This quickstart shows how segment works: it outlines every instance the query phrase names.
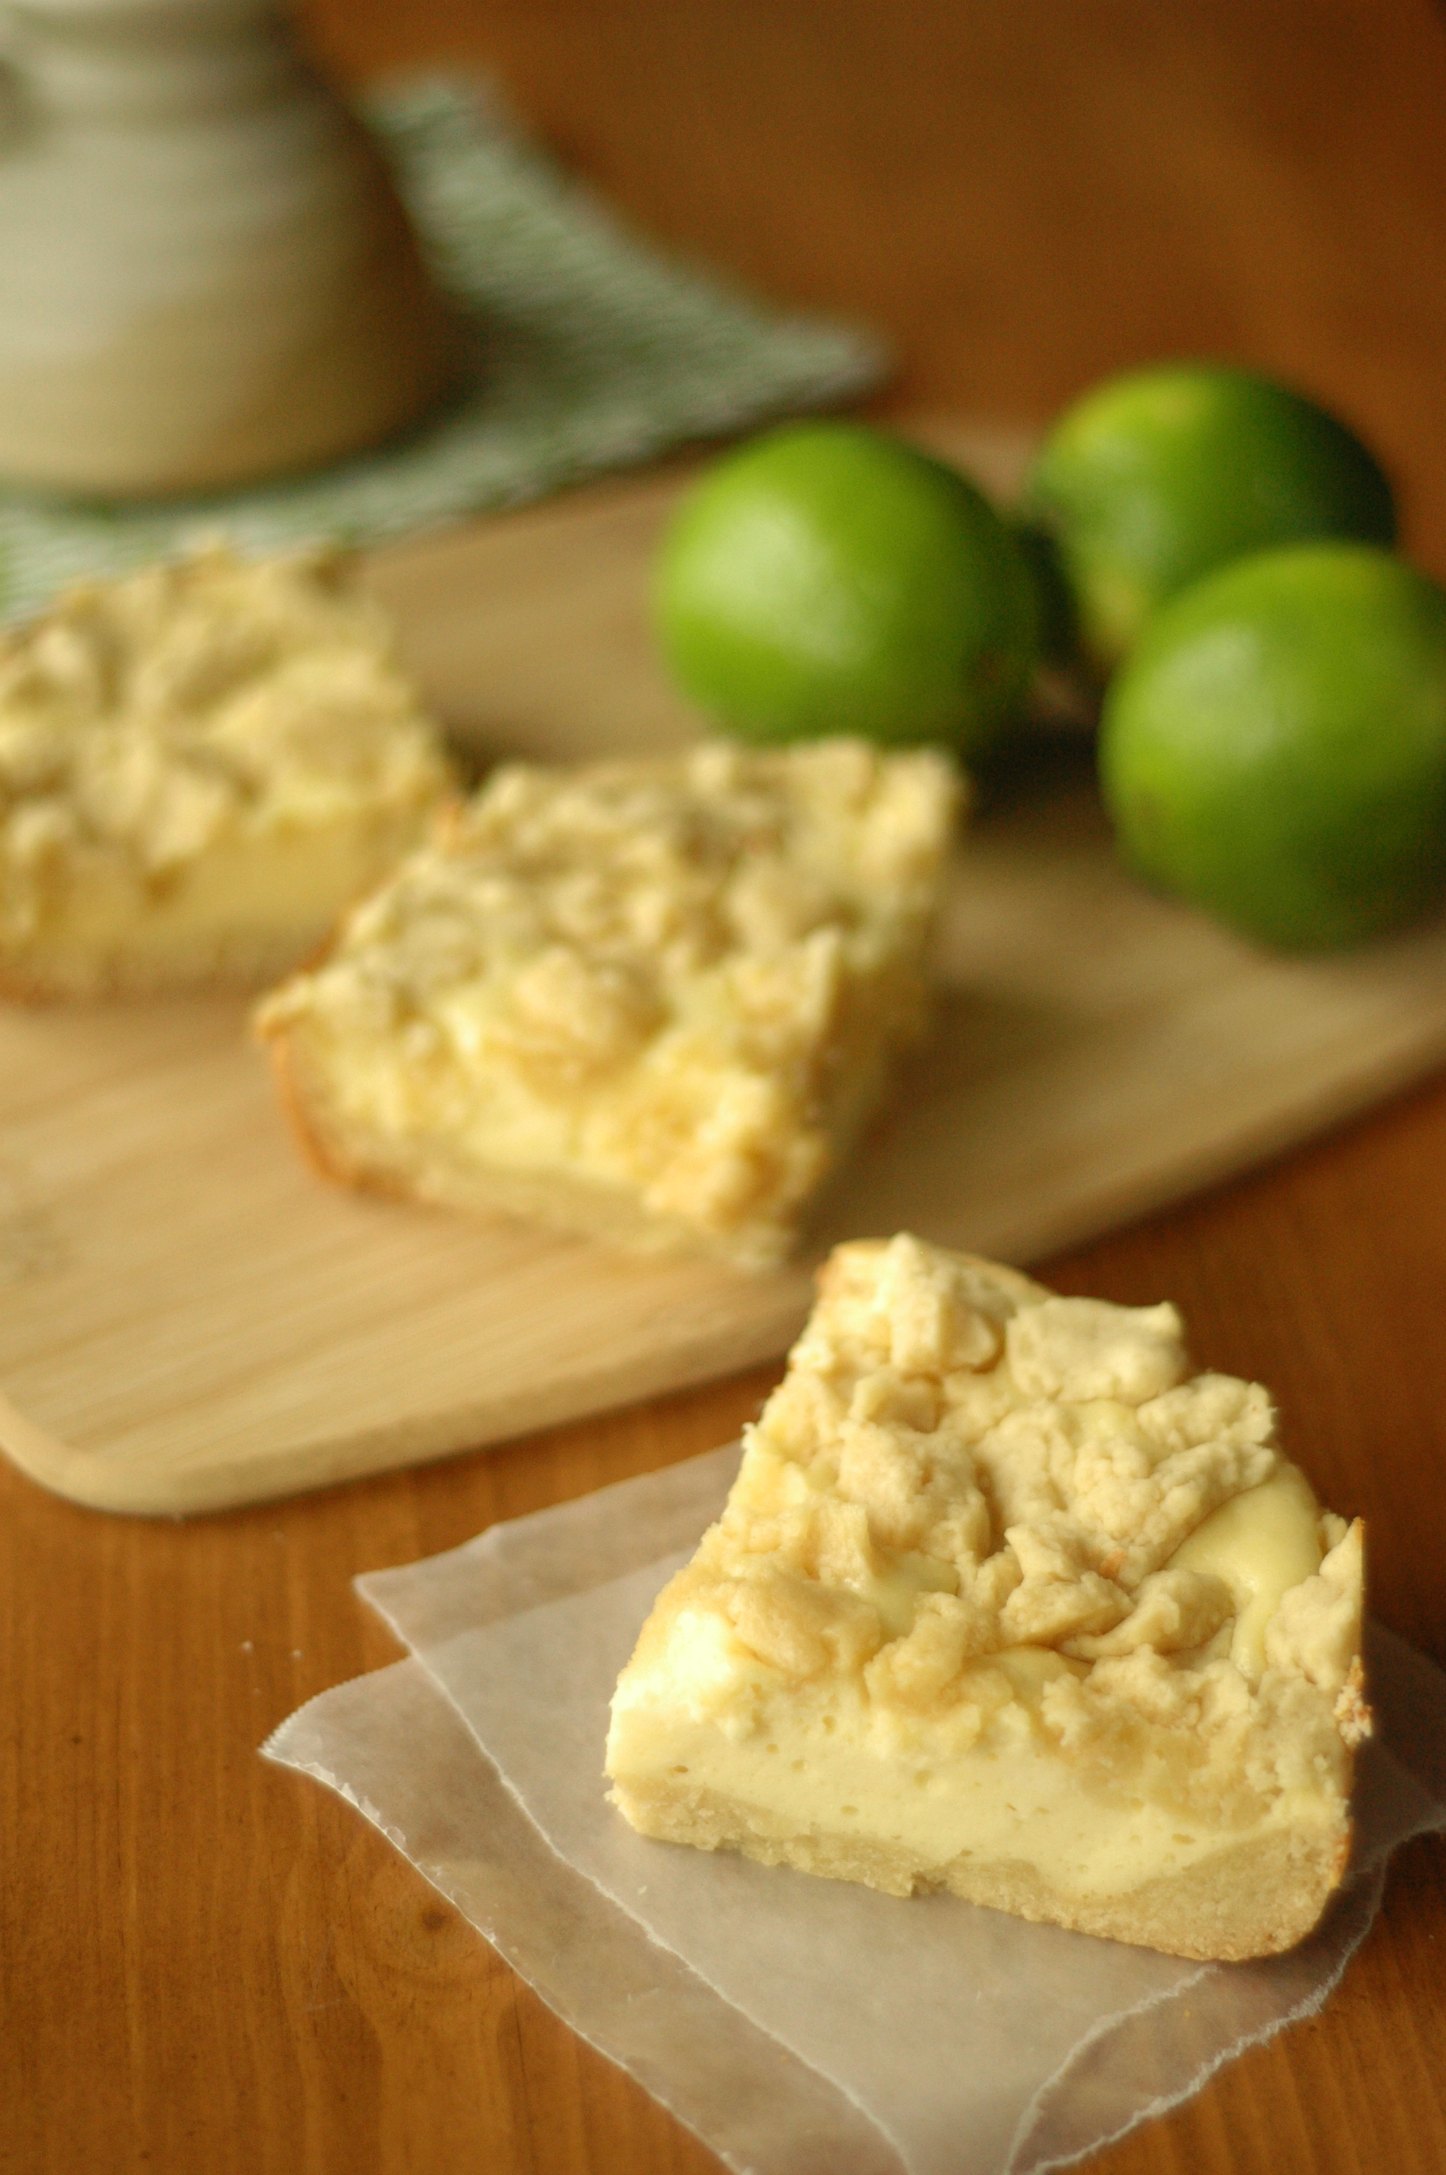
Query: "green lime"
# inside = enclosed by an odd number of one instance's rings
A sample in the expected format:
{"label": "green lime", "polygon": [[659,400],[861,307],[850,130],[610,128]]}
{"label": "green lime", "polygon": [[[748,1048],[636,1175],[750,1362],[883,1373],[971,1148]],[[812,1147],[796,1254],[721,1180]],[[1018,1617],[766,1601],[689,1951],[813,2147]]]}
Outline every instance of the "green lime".
{"label": "green lime", "polygon": [[1020,701],[1036,655],[1038,608],[1029,571],[1014,535],[980,492],[953,468],[882,432],[853,422],[811,422],[772,430],[718,461],[688,495],[665,540],[657,575],[656,614],[665,657],[682,689],[722,726],[749,739],[771,741],[852,733],[888,743],[943,740],[974,756],[990,743]]}
{"label": "green lime", "polygon": [[1255,555],[1209,575],[1159,610],[1106,694],[1100,751],[1102,785],[1124,855],[1146,878],[1189,899],[1252,937],[1294,948],[1344,945],[1408,920],[1446,890],[1446,590],[1392,555],[1370,546],[1318,542]]}
{"label": "green lime", "polygon": [[1084,396],[1055,426],[1035,464],[1025,493],[1028,512],[1054,538],[1075,605],[1080,646],[1096,667],[1108,671],[1131,648],[1152,610],[1200,575],[1253,551],[1318,537],[1343,537],[1390,546],[1397,534],[1391,485],[1371,453],[1344,424],[1307,399],[1256,373],[1216,364],[1171,364],[1113,378]]}

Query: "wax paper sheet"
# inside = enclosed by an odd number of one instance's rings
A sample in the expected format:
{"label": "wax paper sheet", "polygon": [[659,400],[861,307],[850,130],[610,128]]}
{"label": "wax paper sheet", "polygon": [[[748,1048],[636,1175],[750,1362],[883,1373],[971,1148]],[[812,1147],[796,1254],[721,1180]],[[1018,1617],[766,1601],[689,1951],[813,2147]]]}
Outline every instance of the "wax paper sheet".
{"label": "wax paper sheet", "polygon": [[737,2170],[769,2175],[1022,2175],[1064,2164],[1187,2096],[1222,2062],[1324,2003],[1376,1913],[1387,1855],[1405,1836],[1446,1825],[1446,1677],[1387,1632],[1374,1635],[1373,1690],[1383,1727],[1363,1762],[1355,1875],[1316,1937],[1289,1956],[1246,1965],[1203,1967],[1017,1920],[937,1895],[903,1904],[860,1888],[644,1841],[607,1804],[600,1772],[609,1695],[653,1596],[720,1506],[737,1460],[730,1449],[497,1528],[449,1554],[358,1582],[415,1658],[322,1695],[281,1726],[266,1752],[331,1784],[376,1824],[585,2038],[625,2067]]}

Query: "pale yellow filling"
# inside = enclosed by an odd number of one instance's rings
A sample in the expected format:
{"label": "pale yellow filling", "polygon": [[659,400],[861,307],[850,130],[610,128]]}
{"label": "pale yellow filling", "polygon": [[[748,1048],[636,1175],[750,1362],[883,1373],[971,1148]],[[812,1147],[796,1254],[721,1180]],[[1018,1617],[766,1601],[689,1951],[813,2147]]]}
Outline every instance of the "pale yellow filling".
{"label": "pale yellow filling", "polygon": [[90,958],[123,946],[126,958],[166,957],[226,940],[295,949],[309,937],[320,943],[340,907],[372,884],[403,841],[377,823],[355,823],[319,833],[275,831],[251,838],[238,834],[214,843],[207,856],[182,867],[163,883],[148,879],[127,862],[99,854],[77,861],[35,918],[30,941],[42,956]]}
{"label": "pale yellow filling", "polygon": [[1285,1593],[1318,1573],[1323,1556],[1320,1509],[1304,1475],[1294,1465],[1282,1464],[1271,1478],[1219,1507],[1174,1554],[1169,1568],[1194,1570],[1220,1577],[1230,1589],[1236,1611],[1229,1658],[1248,1676],[1258,1680],[1265,1667],[1265,1633]]}
{"label": "pale yellow filling", "polygon": [[[579,1178],[638,1198],[651,1214],[713,1230],[762,1214],[784,1218],[819,1181],[844,1127],[841,1095],[800,1093],[793,1080],[758,1068],[717,1018],[718,992],[695,988],[679,994],[673,1019],[612,1070],[543,1093],[509,1046],[510,1012],[489,993],[470,992],[464,1005],[440,1003],[386,1037],[333,1036],[326,1020],[316,1026],[338,1112],[367,1134],[396,1139],[443,1141],[455,1165]],[[818,1049],[842,1035],[869,1043],[867,1072],[840,1084],[872,1087],[876,1052],[911,1023],[919,994],[914,976],[865,975],[856,959],[850,967],[851,985],[818,1020]]]}
{"label": "pale yellow filling", "polygon": [[[704,1682],[727,1665],[715,1649],[681,1656],[659,1681],[640,1680],[620,1693],[609,1738],[607,1770],[620,1784],[660,1782],[714,1793],[746,1811],[764,1834],[867,1839],[897,1852],[926,1877],[958,1860],[1029,1865],[1066,1896],[1115,1896],[1200,1863],[1241,1838],[1214,1818],[1141,1794],[1094,1794],[1082,1788],[1075,1768],[1038,1735],[1039,1692],[1049,1675],[1067,1668],[1062,1658],[1027,1649],[990,1658],[1017,1696],[996,1716],[988,1743],[949,1751],[922,1743],[877,1746],[871,1716],[846,1696],[805,1702],[788,1722],[734,1736],[711,1715],[707,1700],[681,1697],[681,1684]],[[1324,1831],[1333,1825],[1334,1809],[1305,1791],[1283,1792],[1250,1831],[1298,1826],[1314,1814]],[[686,1647],[695,1629],[680,1618],[677,1638]]]}

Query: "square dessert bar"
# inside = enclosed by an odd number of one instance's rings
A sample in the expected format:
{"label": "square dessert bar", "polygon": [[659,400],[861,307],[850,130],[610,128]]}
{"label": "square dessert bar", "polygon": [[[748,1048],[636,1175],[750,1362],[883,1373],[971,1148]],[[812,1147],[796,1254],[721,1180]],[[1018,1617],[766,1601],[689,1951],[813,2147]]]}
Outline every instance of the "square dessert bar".
{"label": "square dessert bar", "polygon": [[918,1027],[958,788],[953,767],[937,752],[885,754],[858,742],[832,741],[762,753],[711,743],[672,758],[602,763],[570,770],[508,766],[348,918],[322,962],[277,990],[258,1014],[289,1108],[316,1161],[332,1175],[463,1208],[501,1208],[640,1245],[701,1247],[747,1267],[776,1263],[792,1244],[801,1213],[878,1097],[890,1057]]}
{"label": "square dessert bar", "polygon": [[1314,1926],[1348,1859],[1353,1749],[1369,1729],[1361,1669],[1362,1530],[1319,1508],[1307,1479],[1281,1452],[1264,1389],[1188,1366],[1176,1310],[1058,1297],[1011,1271],[905,1237],[840,1247],[825,1266],[817,1308],[756,1427],[723,1515],[658,1599],[616,1688],[606,1761],[615,1803],[642,1834],[864,1883],[899,1896],[939,1887],[986,1905],[1194,1958],[1236,1959],[1290,1947]]}
{"label": "square dessert bar", "polygon": [[0,635],[0,991],[21,996],[69,996],[275,978],[317,946],[341,910],[416,841],[454,782],[438,733],[394,660],[389,630],[334,553],[308,552],[252,563],[216,548],[117,580],[76,586],[33,622]]}

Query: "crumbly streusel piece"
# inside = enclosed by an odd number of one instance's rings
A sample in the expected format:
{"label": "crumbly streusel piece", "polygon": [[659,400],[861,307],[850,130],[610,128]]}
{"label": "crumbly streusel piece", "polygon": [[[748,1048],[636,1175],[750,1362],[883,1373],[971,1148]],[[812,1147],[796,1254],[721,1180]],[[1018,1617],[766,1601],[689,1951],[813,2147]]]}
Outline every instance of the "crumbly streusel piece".
{"label": "crumbly streusel piece", "polygon": [[76,585],[35,621],[0,636],[0,988],[18,995],[82,995],[272,978],[316,948],[342,910],[415,842],[454,783],[439,735],[395,661],[389,631],[333,553],[308,552],[252,563],[215,548],[117,580]]}
{"label": "crumbly streusel piece", "polygon": [[900,1895],[940,1886],[981,1903],[1193,1957],[1236,1958],[1290,1947],[1315,1924],[1347,1861],[1353,1747],[1369,1730],[1361,1672],[1362,1532],[1318,1506],[1305,1477],[1278,1449],[1271,1401],[1259,1385],[1190,1370],[1176,1311],[1056,1297],[1016,1273],[906,1237],[839,1248],[824,1269],[817,1308],[756,1427],[723,1516],[658,1600],[616,1691],[607,1762],[615,1802],[642,1833],[864,1882]]}
{"label": "crumbly streusel piece", "polygon": [[836,741],[763,753],[709,743],[676,758],[605,763],[569,771],[508,767],[348,919],[325,960],[272,995],[259,1014],[289,1104],[314,1155],[330,1173],[453,1205],[507,1208],[638,1244],[699,1246],[751,1267],[779,1260],[792,1241],[801,1212],[876,1099],[890,1057],[918,1025],[958,785],[937,753],[882,754],[858,742]]}

